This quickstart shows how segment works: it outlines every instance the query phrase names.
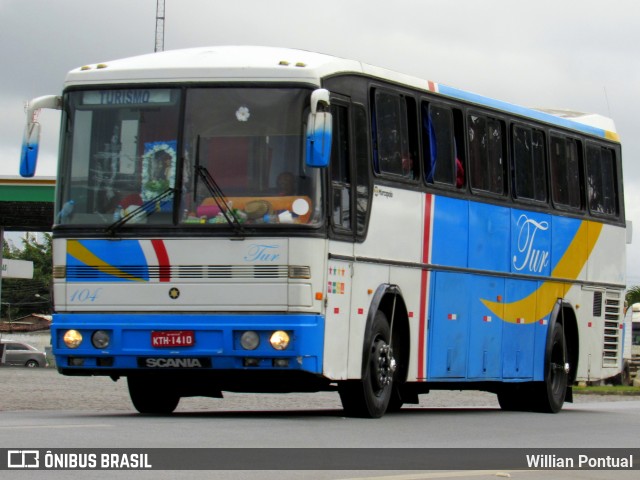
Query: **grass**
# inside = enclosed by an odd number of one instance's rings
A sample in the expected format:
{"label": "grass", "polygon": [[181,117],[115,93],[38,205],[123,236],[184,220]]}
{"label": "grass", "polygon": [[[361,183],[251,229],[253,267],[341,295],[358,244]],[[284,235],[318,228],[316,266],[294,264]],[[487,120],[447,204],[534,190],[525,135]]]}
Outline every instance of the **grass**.
{"label": "grass", "polygon": [[640,395],[640,387],[634,386],[620,386],[605,385],[601,386],[574,386],[572,391],[576,394],[590,394],[613,395]]}

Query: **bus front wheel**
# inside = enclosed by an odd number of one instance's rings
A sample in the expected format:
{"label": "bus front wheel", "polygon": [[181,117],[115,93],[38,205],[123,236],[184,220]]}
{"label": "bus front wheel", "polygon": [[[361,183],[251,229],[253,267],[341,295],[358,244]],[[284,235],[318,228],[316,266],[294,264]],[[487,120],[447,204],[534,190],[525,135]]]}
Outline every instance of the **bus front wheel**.
{"label": "bus front wheel", "polygon": [[165,415],[171,414],[177,406],[180,400],[180,396],[171,391],[171,387],[165,384],[160,378],[156,378],[143,376],[129,376],[127,380],[130,397],[133,404],[137,411],[142,414]]}
{"label": "bus front wheel", "polygon": [[498,402],[502,410],[509,411],[527,411],[531,409],[530,400],[530,393],[527,388],[527,385],[513,384],[504,384],[497,393]]}
{"label": "bus front wheel", "polygon": [[393,378],[395,370],[395,362],[390,346],[390,327],[385,314],[378,310],[374,318],[366,346],[366,350],[363,360],[366,366],[361,380],[343,382],[339,387],[339,392],[344,411],[350,416],[374,418],[380,418],[385,412],[390,402],[393,390]]}

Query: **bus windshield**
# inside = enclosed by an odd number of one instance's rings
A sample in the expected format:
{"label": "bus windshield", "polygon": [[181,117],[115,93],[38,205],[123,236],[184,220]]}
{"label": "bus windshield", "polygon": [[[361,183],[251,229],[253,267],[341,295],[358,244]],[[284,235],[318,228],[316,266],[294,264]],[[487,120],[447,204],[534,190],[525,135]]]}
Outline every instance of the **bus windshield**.
{"label": "bus windshield", "polygon": [[[305,166],[303,134],[310,90],[288,88],[237,88],[199,88],[179,89],[163,88],[74,91],[67,94],[65,99],[63,148],[60,189],[60,200],[55,223],[66,225],[115,225],[128,229],[158,227],[229,228],[225,213],[232,212],[239,222],[258,228],[269,225],[311,225],[321,220],[320,177],[318,170]],[[218,190],[213,190],[202,172],[215,181]]]}
{"label": "bus windshield", "polygon": [[640,346],[640,322],[633,322],[632,325],[632,344],[635,346]]}

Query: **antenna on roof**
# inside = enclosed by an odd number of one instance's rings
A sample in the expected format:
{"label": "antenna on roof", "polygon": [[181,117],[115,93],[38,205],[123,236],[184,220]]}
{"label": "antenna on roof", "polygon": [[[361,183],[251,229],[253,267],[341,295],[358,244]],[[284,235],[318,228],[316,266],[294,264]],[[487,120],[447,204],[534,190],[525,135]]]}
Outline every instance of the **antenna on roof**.
{"label": "antenna on roof", "polygon": [[604,86],[603,89],[604,89],[604,93],[606,104],[607,104],[608,116],[611,117],[611,111],[608,97],[607,92],[606,86]]}
{"label": "antenna on roof", "polygon": [[156,15],[155,45],[154,52],[164,51],[164,32],[165,10],[165,0],[157,0]]}

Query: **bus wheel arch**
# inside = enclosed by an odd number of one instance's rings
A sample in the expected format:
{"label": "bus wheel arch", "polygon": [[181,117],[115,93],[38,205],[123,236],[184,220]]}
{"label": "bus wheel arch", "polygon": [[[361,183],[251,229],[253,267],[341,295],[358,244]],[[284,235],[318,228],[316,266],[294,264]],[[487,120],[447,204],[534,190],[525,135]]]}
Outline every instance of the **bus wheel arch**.
{"label": "bus wheel arch", "polygon": [[409,355],[409,330],[407,309],[398,286],[385,284],[378,288],[373,297],[365,325],[360,380],[352,380],[341,382],[339,386],[340,397],[346,413],[353,416],[379,418],[387,411],[399,409],[402,405],[399,386],[407,379]]}
{"label": "bus wheel arch", "polygon": [[534,382],[532,388],[531,405],[533,410],[546,413],[556,413],[560,411],[564,402],[572,400],[571,386],[576,376],[579,343],[576,317],[573,308],[569,303],[559,300],[554,308],[549,325],[545,350],[544,377],[543,382]]}

